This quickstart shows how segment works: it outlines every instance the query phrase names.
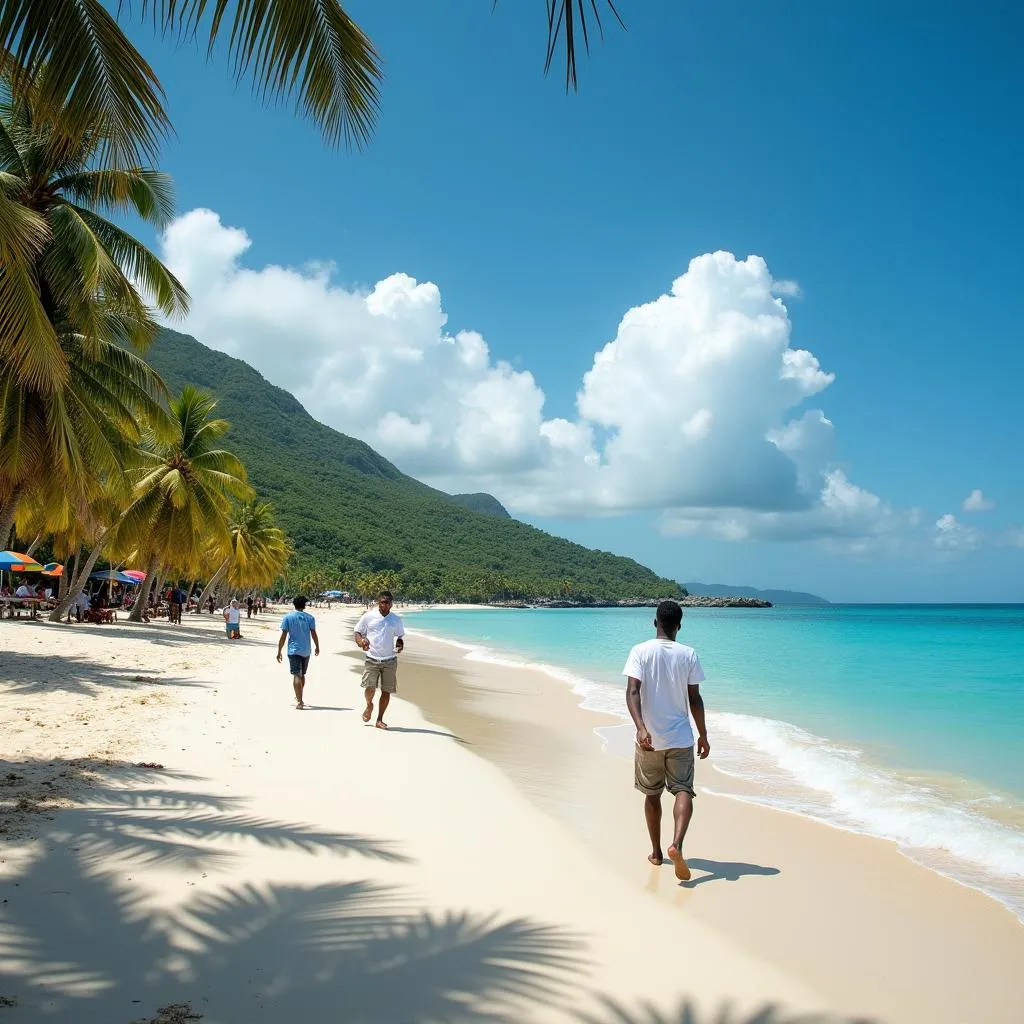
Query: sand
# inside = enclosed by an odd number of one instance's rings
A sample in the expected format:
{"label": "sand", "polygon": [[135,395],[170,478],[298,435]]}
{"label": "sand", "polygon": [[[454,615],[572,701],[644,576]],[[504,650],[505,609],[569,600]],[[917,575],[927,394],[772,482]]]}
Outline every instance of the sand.
{"label": "sand", "polygon": [[[227,643],[219,620],[186,617],[185,626],[57,626],[0,622],[1,827],[0,1022],[66,1020],[90,1024],[281,1021],[587,1021],[597,1024],[685,1021],[756,1024],[859,1018],[892,1022],[1019,1021],[1024,929],[995,903],[912,864],[887,845],[760,808],[701,793],[690,841],[695,880],[685,887],[645,862],[643,827],[627,764],[601,753],[591,729],[607,721],[579,709],[568,689],[542,676],[467,662],[450,646],[412,636],[399,678],[403,698],[393,702],[386,734],[360,722],[359,655],[350,642],[351,610],[317,611],[324,654],[311,665],[305,712],[293,710],[287,671],[273,659],[277,617],[243,624],[243,641]],[[779,1009],[753,1017],[768,1002]]]}

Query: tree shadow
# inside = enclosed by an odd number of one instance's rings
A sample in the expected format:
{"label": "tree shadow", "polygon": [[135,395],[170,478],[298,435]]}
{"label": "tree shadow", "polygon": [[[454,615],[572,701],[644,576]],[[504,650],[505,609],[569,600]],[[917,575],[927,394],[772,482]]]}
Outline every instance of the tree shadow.
{"label": "tree shadow", "polygon": [[720,861],[701,858],[687,858],[687,862],[690,867],[708,873],[698,878],[692,878],[688,881],[679,883],[683,888],[693,888],[704,883],[716,881],[736,881],[746,876],[775,876],[781,873],[780,869],[773,867],[741,862]]}
{"label": "tree shadow", "polygon": [[102,688],[128,689],[140,684],[188,687],[199,685],[195,682],[173,677],[143,675],[141,669],[128,667],[120,669],[74,655],[62,654],[48,646],[38,654],[5,652],[3,656],[4,674],[7,678],[0,682],[0,693],[15,695],[33,695],[53,691],[61,691],[82,696],[94,696]]}
{"label": "tree shadow", "polygon": [[[584,963],[580,938],[543,922],[456,910],[431,912],[396,887],[365,880],[313,885],[271,883],[221,886],[198,872],[234,855],[207,845],[214,838],[247,839],[265,846],[356,855],[396,863],[408,860],[391,841],[366,836],[323,832],[301,824],[274,821],[246,814],[239,799],[205,795],[189,776],[100,763],[89,765],[97,784],[64,796],[73,803],[42,829],[39,842],[25,846],[25,867],[0,883],[0,986],[30,1015],[35,1011],[84,1024],[135,1020],[170,1002],[185,1002],[221,1021],[247,1024],[260,1009],[268,1020],[293,1016],[314,1021],[387,1021],[513,1024],[530,1004],[547,1005],[567,998]],[[184,901],[170,900],[134,885],[131,874],[169,863],[197,870]],[[0,764],[0,780],[37,773],[37,762]],[[116,782],[133,782],[142,788],[118,789]]]}
{"label": "tree shadow", "polygon": [[[156,770],[96,759],[71,760],[0,761],[0,832],[15,834],[30,820],[45,842],[72,850],[85,869],[101,868],[114,855],[129,855],[138,867],[178,863],[197,869],[221,864],[236,855],[207,845],[219,840],[253,841],[265,847],[361,856],[396,863],[410,862],[392,842],[354,834],[319,830],[301,823],[281,821],[246,813],[244,800],[179,788],[181,784],[196,781],[195,777],[162,769]],[[34,815],[60,811],[43,829]]]}
{"label": "tree shadow", "polygon": [[727,1005],[720,1008],[712,1015],[704,1015],[692,1001],[683,1001],[674,1009],[668,1012],[659,1011],[653,1004],[645,1003],[637,1007],[626,1007],[609,997],[600,997],[601,1011],[596,1014],[583,1013],[577,1017],[581,1024],[879,1024],[875,1019],[842,1017],[831,1014],[816,1013],[792,1015],[773,1004],[767,1004],[752,1013],[738,1012]]}

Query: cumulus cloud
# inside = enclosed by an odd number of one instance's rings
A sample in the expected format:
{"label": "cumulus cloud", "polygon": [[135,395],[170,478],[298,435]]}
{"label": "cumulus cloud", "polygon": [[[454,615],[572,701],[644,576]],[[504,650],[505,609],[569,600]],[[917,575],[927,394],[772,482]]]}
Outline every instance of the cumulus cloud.
{"label": "cumulus cloud", "polygon": [[822,409],[805,407],[834,380],[809,350],[791,345],[791,323],[784,299],[800,293],[794,282],[774,280],[763,258],[718,252],[696,257],[665,293],[625,312],[613,339],[600,347],[578,388],[574,418],[545,418],[545,395],[531,373],[494,357],[482,335],[470,330],[449,331],[438,286],[396,273],[366,289],[342,285],[330,264],[248,267],[243,260],[252,243],[244,230],[224,225],[212,210],[194,210],[171,223],[163,238],[163,256],[192,293],[192,311],[184,327],[206,344],[245,359],[276,384],[291,390],[316,418],[369,442],[406,471],[448,489],[488,489],[516,511],[538,514],[611,514],[630,510],[659,509],[664,531],[740,538],[822,539],[850,550],[883,542],[916,525],[916,513],[896,512],[881,498],[856,484],[836,465],[834,427]]}
{"label": "cumulus cloud", "polygon": [[995,507],[993,502],[986,498],[981,489],[974,489],[963,501],[961,507],[964,512],[974,512],[987,511],[991,510]]}
{"label": "cumulus cloud", "polygon": [[934,545],[937,550],[946,554],[959,553],[964,553],[976,550],[980,546],[983,534],[977,529],[959,522],[953,514],[948,513],[941,516],[934,525],[933,538]]}

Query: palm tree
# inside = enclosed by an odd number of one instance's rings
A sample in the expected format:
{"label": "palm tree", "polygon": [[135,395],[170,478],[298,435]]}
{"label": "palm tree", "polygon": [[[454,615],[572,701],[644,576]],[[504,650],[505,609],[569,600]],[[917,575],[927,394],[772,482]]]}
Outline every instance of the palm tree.
{"label": "palm tree", "polygon": [[211,592],[225,577],[231,585],[242,588],[268,586],[279,576],[291,554],[291,549],[285,534],[275,523],[272,506],[268,503],[245,502],[232,509],[228,525],[230,537],[229,548],[198,600],[197,610],[201,608]]}
{"label": "palm tree", "polygon": [[[144,0],[137,6],[117,5],[117,16],[139,11],[166,37],[188,38],[206,35],[208,55],[225,48],[237,79],[250,78],[255,92],[267,101],[294,101],[296,108],[318,125],[327,143],[363,146],[372,133],[378,110],[382,64],[374,45],[337,0]],[[28,88],[44,64],[52,69],[40,97],[50,110],[66,110],[76,127],[98,126],[103,135],[106,158],[120,167],[153,159],[171,128],[162,87],[152,68],[124,34],[116,19],[99,0],[0,0],[0,56],[15,70],[17,90]],[[603,31],[598,0],[545,0],[548,36],[545,72],[551,67],[560,43],[564,46],[567,91],[577,86],[576,54],[580,41],[589,52],[591,30]],[[601,0],[617,21],[622,23],[613,0]]]}
{"label": "palm tree", "polygon": [[13,97],[11,77],[0,60],[0,531],[9,526],[21,495],[43,484],[88,500],[91,483],[121,464],[125,440],[139,440],[139,416],[158,419],[163,386],[157,375],[125,345],[143,348],[156,336],[157,324],[140,287],[165,315],[176,315],[188,307],[184,288],[150,251],[100,212],[127,212],[160,227],[173,212],[172,190],[167,176],[144,168],[113,169],[98,162],[104,137],[97,129],[75,131],[45,110],[41,99],[51,68],[43,66],[37,83]]}
{"label": "palm tree", "polygon": [[227,549],[231,543],[229,520],[232,499],[247,501],[253,496],[242,463],[231,453],[216,446],[229,428],[227,420],[211,418],[217,401],[189,384],[169,406],[174,436],[168,441],[150,432],[138,449],[138,466],[131,472],[135,482],[133,499],[117,529],[115,543],[122,551],[135,550],[146,567],[146,576],[130,618],[139,622],[146,608],[155,573],[161,565],[171,565],[186,570],[196,570],[203,565],[209,543]]}

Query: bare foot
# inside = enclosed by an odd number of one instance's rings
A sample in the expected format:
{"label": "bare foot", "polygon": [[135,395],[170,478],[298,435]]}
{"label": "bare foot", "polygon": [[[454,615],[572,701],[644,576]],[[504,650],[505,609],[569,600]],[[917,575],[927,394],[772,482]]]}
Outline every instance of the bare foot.
{"label": "bare foot", "polygon": [[297,709],[301,710],[306,708],[306,706],[302,701],[296,703],[296,709]]}
{"label": "bare foot", "polygon": [[373,710],[372,705],[365,708],[362,714],[362,719],[364,723],[369,723]]}
{"label": "bare foot", "polygon": [[669,859],[673,862],[675,869],[675,875],[678,880],[685,881],[691,879],[691,872],[686,862],[681,853],[675,845],[671,845],[667,851]]}
{"label": "bare foot", "polygon": [[663,855],[659,852],[650,854],[647,858],[652,865],[657,866],[661,866],[664,862]]}
{"label": "bare foot", "polygon": [[377,729],[382,729],[386,730],[390,727],[382,720],[378,720],[375,725]]}

